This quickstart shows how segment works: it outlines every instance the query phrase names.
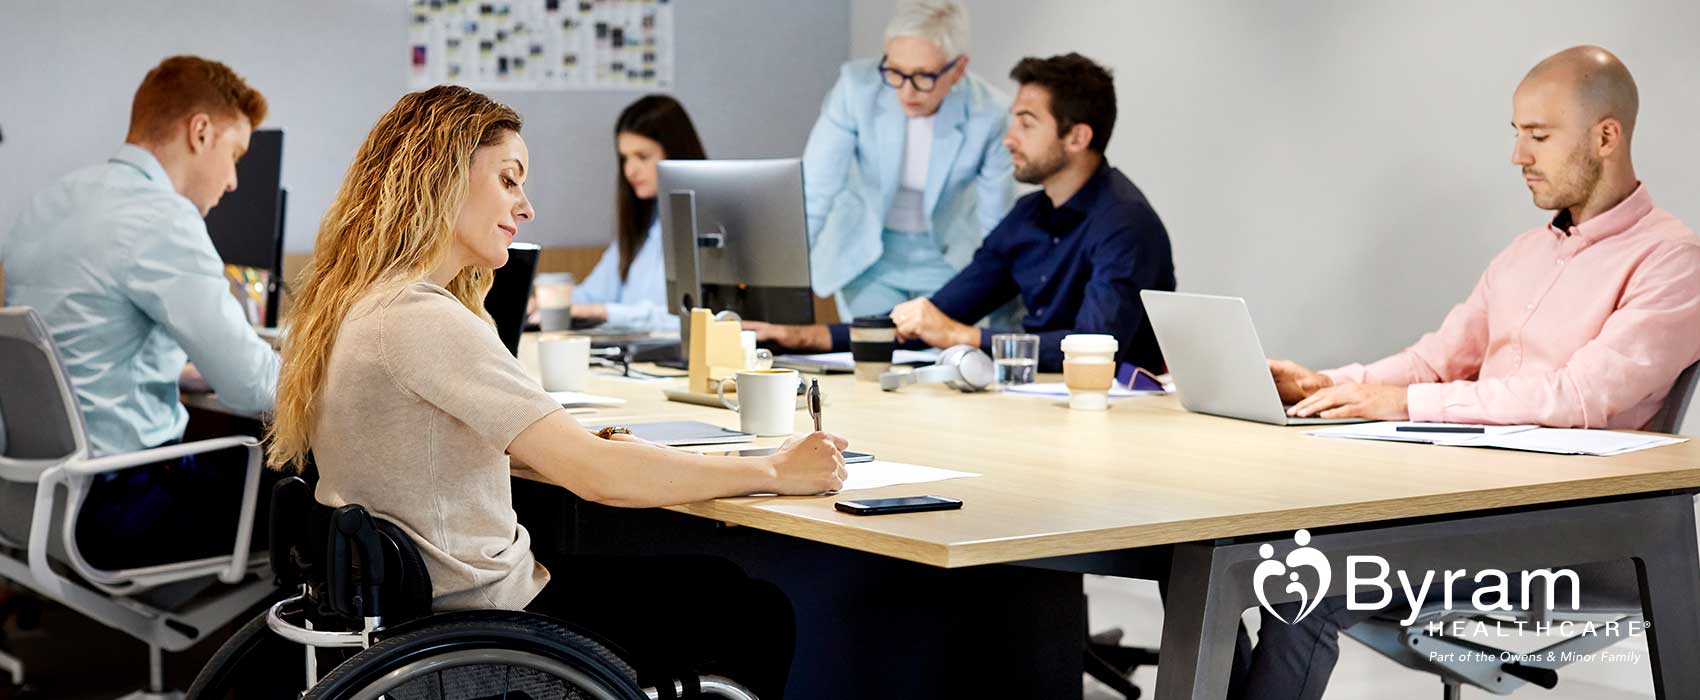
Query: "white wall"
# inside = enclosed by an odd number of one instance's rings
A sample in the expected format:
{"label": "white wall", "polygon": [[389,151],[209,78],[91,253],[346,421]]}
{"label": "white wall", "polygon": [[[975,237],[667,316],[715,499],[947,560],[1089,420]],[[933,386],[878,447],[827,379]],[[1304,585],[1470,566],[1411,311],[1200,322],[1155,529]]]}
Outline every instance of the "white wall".
{"label": "white wall", "polygon": [[[1247,296],[1268,353],[1327,366],[1395,351],[1438,323],[1450,306],[1463,298],[1493,254],[1521,231],[1543,224],[1550,215],[1534,208],[1511,157],[1510,94],[1523,75],[1538,59],[1572,44],[1599,43],[1619,54],[1637,77],[1643,104],[1635,145],[1638,172],[1659,205],[1700,226],[1700,171],[1690,166],[1700,148],[1700,83],[1693,74],[1700,61],[1700,3],[1677,0],[1617,3],[1558,0],[1543,2],[1372,2],[1173,0],[1167,2],[966,0],[972,16],[971,70],[1013,90],[1006,73],[1020,57],[1078,51],[1115,70],[1120,116],[1107,155],[1145,191],[1171,232],[1181,290]],[[852,54],[877,55],[893,0],[852,0]]]}
{"label": "white wall", "polygon": [[[291,193],[285,244],[292,253],[310,251],[318,223],[353,154],[375,120],[407,89],[406,0],[142,0],[119,2],[87,0],[0,0],[0,203],[0,225],[10,225],[23,200],[55,176],[105,159],[123,140],[132,92],[147,69],[169,54],[193,53],[225,61],[268,96],[272,109],[266,125],[287,129],[284,183]],[[848,56],[847,4],[842,0],[675,0],[678,48],[675,95],[686,104],[712,157],[798,156],[836,68]],[[492,92],[521,112],[533,163],[528,189],[540,216],[521,236],[548,245],[599,245],[612,239],[615,166],[611,129],[618,112],[641,92]]]}

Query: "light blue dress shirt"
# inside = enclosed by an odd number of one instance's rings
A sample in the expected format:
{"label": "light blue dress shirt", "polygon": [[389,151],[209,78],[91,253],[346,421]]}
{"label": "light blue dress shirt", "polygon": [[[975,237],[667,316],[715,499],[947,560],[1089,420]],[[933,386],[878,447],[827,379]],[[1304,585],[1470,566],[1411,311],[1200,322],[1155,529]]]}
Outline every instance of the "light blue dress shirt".
{"label": "light blue dress shirt", "polygon": [[621,247],[618,238],[611,243],[592,272],[574,291],[574,303],[603,304],[607,312],[606,325],[611,328],[627,328],[653,332],[676,333],[680,330],[678,316],[667,313],[664,262],[661,247],[660,223],[658,219],[649,226],[644,242],[633,259],[624,282],[620,278],[619,263]]}
{"label": "light blue dress shirt", "polygon": [[177,193],[161,164],[146,149],[126,144],[106,163],[67,174],[31,199],[12,228],[0,234],[0,255],[7,305],[34,307],[51,332],[69,374],[87,425],[92,448],[97,455],[130,452],[182,438],[189,414],[179,401],[178,379],[186,361],[191,359],[225,404],[238,411],[259,414],[273,409],[279,356],[257,336],[232,293],[200,212],[189,200]]}
{"label": "light blue dress shirt", "polygon": [[[900,185],[908,120],[894,91],[883,83],[876,58],[844,63],[807,141],[803,158],[807,224],[811,245],[811,270],[814,289],[818,295],[831,296],[873,266],[882,257],[884,223]],[[1009,99],[974,74],[965,74],[946,96],[934,116],[934,131],[923,205],[934,240],[952,269],[964,268],[987,235],[1009,211],[1014,189],[1012,160],[1002,141],[1007,127]]]}

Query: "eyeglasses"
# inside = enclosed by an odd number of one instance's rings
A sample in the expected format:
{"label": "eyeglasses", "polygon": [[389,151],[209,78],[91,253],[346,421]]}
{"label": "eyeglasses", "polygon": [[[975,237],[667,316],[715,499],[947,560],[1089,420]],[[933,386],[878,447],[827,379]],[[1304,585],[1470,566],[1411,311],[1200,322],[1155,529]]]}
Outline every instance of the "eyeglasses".
{"label": "eyeglasses", "polygon": [[906,82],[912,85],[917,91],[925,93],[933,91],[937,85],[938,80],[955,66],[961,58],[953,59],[936,72],[916,72],[911,74],[886,66],[887,57],[882,57],[879,68],[884,84],[894,89],[900,89]]}

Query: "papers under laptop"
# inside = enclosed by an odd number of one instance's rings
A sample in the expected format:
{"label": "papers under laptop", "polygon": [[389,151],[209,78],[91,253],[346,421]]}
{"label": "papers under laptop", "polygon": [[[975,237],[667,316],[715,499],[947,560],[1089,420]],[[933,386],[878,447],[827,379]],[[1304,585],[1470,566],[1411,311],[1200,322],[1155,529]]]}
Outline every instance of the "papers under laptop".
{"label": "papers under laptop", "polygon": [[[1684,438],[1661,435],[1599,430],[1543,428],[1531,425],[1503,426],[1467,426],[1462,424],[1397,422],[1379,422],[1360,425],[1342,426],[1311,431],[1306,433],[1320,437],[1395,441],[1467,447],[1475,447],[1574,455],[1611,456],[1683,442]],[[1414,432],[1398,430],[1402,426],[1407,428],[1480,429],[1479,433]]]}
{"label": "papers under laptop", "polygon": [[[1445,445],[1465,445],[1485,438],[1512,434],[1537,429],[1536,425],[1483,426],[1449,423],[1428,423],[1400,421],[1379,422],[1341,426],[1308,431],[1307,434],[1320,437],[1376,440]],[[1460,433],[1456,432],[1438,432],[1446,430],[1480,430],[1481,432]]]}
{"label": "papers under laptop", "polygon": [[[625,424],[632,434],[647,441],[668,446],[709,445],[748,442],[754,437],[750,434],[698,421],[667,421],[659,422]],[[585,429],[594,432],[609,426],[600,424],[585,424]]]}
{"label": "papers under laptop", "polygon": [[1183,406],[1189,411],[1280,425],[1312,425],[1367,422],[1361,419],[1290,418],[1286,415],[1245,301],[1241,298],[1142,290],[1141,297]]}

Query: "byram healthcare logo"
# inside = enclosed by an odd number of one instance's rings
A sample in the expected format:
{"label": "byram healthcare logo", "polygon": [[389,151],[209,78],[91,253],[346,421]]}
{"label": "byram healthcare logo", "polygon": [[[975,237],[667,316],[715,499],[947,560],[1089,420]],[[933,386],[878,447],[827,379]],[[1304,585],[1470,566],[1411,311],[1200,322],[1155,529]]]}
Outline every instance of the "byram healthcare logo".
{"label": "byram healthcare logo", "polygon": [[[1442,601],[1445,611],[1454,610],[1454,595],[1468,595],[1475,610],[1482,613],[1529,611],[1533,600],[1545,600],[1547,610],[1555,610],[1561,581],[1568,582],[1569,610],[1580,609],[1581,587],[1576,571],[1568,569],[1539,569],[1519,572],[1516,578],[1498,569],[1482,569],[1471,576],[1467,569],[1427,570],[1417,579],[1404,570],[1393,572],[1387,558],[1371,555],[1354,555],[1346,557],[1344,584],[1347,610],[1384,610],[1394,602],[1395,588],[1388,578],[1395,578],[1410,615],[1400,624],[1412,625],[1427,602]],[[1311,533],[1302,529],[1294,534],[1295,549],[1278,559],[1273,544],[1265,543],[1258,548],[1262,560],[1253,572],[1254,593],[1264,610],[1284,622],[1295,625],[1313,612],[1328,593],[1333,571],[1326,555],[1311,546]],[[1287,581],[1282,592],[1298,596],[1297,614],[1289,621],[1270,601],[1265,587],[1271,579]],[[1378,599],[1359,600],[1359,590],[1379,591]],[[1545,582],[1545,597],[1532,596],[1532,588]],[[1301,578],[1301,570],[1309,568],[1315,575]],[[1314,590],[1306,584],[1314,577]]]}
{"label": "byram healthcare logo", "polygon": [[[1296,531],[1294,541],[1299,547],[1288,553],[1285,560],[1275,559],[1273,545],[1266,543],[1260,546],[1259,553],[1262,560],[1255,570],[1253,584],[1256,596],[1263,608],[1278,619],[1289,624],[1296,624],[1310,614],[1322,600],[1331,581],[1331,567],[1325,556],[1318,550],[1309,546],[1311,535],[1306,529]],[[1268,600],[1265,591],[1265,581],[1271,578],[1287,578],[1289,582],[1285,588],[1285,592],[1299,594],[1299,612],[1293,620],[1286,620]],[[1316,572],[1317,588],[1315,592],[1310,591],[1300,580],[1299,567],[1310,567]]]}

